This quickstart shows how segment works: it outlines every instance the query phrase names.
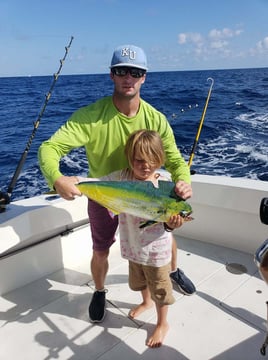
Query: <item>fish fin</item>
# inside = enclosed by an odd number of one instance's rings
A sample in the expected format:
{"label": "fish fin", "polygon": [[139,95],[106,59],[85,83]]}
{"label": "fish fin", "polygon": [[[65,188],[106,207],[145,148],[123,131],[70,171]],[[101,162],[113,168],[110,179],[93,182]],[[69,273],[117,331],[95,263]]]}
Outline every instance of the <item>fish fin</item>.
{"label": "fish fin", "polygon": [[164,195],[170,197],[174,198],[178,201],[184,201],[181,197],[176,194],[175,189],[175,183],[171,181],[167,181],[159,180],[158,185],[159,183],[159,188]]}
{"label": "fish fin", "polygon": [[153,220],[149,220],[147,221],[141,222],[139,227],[140,229],[144,229],[145,228],[153,225],[157,223],[157,222]]}

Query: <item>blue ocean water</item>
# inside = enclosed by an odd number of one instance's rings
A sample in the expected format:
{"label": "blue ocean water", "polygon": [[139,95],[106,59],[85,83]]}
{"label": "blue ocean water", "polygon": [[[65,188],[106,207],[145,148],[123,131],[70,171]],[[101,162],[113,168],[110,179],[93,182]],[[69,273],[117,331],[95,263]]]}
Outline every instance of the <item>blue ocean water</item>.
{"label": "blue ocean water", "polygon": [[[211,84],[208,78],[214,78],[214,83],[191,168],[200,174],[223,175],[256,179],[268,182],[268,68],[254,69],[162,72],[149,72],[141,93],[142,97],[166,115],[174,131],[177,144],[186,160],[188,161]],[[113,85],[107,73],[98,75],[62,75],[58,78],[27,155],[26,160],[12,193],[12,201],[40,194],[48,190],[46,183],[39,169],[37,158],[37,151],[42,141],[46,139],[78,108],[112,93]],[[45,99],[53,81],[52,75],[42,77],[24,77],[0,78],[0,118],[1,130],[0,153],[0,191],[6,192],[33,130],[34,125],[43,107]],[[61,166],[65,174],[86,175],[87,163],[83,149],[77,149],[63,159]]]}

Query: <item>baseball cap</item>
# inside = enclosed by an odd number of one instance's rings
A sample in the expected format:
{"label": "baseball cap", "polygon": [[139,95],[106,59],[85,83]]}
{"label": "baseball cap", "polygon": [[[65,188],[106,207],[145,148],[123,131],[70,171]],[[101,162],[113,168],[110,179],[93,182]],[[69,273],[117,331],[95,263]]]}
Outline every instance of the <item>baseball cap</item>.
{"label": "baseball cap", "polygon": [[148,70],[147,65],[147,59],[143,49],[134,45],[121,45],[115,49],[113,55],[110,68],[112,68],[122,66],[129,67],[133,67],[145,70]]}

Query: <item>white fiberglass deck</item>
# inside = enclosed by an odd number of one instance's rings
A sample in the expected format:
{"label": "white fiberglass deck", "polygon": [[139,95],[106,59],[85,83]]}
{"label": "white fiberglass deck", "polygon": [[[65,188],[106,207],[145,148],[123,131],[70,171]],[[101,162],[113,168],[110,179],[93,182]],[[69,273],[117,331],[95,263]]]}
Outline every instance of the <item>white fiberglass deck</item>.
{"label": "white fiberglass deck", "polygon": [[[187,275],[192,279],[198,289],[194,296],[185,296],[174,289],[176,301],[169,309],[168,317],[170,329],[163,346],[157,349],[150,349],[145,344],[145,339],[151,332],[156,322],[156,317],[154,308],[143,314],[139,320],[133,321],[127,317],[129,309],[140,301],[140,294],[128,289],[127,262],[120,257],[118,245],[114,245],[110,259],[110,267],[107,279],[107,315],[102,324],[91,324],[88,319],[88,305],[93,289],[89,273],[89,250],[86,244],[84,249],[79,245],[82,256],[76,267],[58,271],[32,283],[0,297],[0,360],[39,360],[62,359],[83,360],[146,359],[161,360],[165,359],[174,360],[186,359],[195,360],[221,359],[225,360],[232,359],[255,360],[264,358],[259,351],[266,334],[266,313],[267,287],[258,274],[252,255],[209,244],[177,237],[178,247],[178,262]],[[86,227],[71,237],[88,236],[88,228]],[[19,274],[20,268],[15,269]]]}

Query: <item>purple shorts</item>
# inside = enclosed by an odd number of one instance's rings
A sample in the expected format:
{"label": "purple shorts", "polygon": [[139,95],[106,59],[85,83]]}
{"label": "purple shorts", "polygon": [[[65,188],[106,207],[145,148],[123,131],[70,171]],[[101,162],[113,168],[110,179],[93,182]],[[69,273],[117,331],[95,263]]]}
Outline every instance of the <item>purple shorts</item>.
{"label": "purple shorts", "polygon": [[88,212],[92,238],[93,244],[93,250],[100,251],[104,251],[108,250],[115,241],[115,235],[118,225],[118,216],[113,214],[113,213],[104,207],[93,201],[89,199],[88,202]]}

